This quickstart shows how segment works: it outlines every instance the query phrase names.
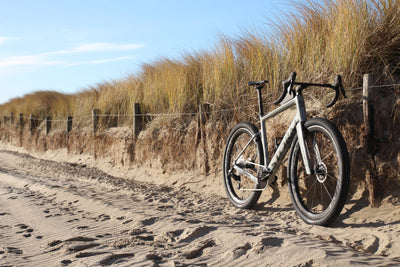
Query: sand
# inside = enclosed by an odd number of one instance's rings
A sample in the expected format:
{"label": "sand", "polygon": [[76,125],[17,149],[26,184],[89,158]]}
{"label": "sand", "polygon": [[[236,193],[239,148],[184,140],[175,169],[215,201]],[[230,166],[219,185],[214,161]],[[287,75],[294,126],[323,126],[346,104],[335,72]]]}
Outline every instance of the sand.
{"label": "sand", "polygon": [[304,223],[293,210],[287,191],[283,190],[280,197],[271,199],[271,193],[267,191],[255,208],[251,210],[241,210],[233,207],[226,198],[219,173],[207,177],[199,173],[183,172],[165,173],[155,168],[117,168],[105,160],[96,160],[84,155],[68,156],[65,150],[26,154],[22,149],[0,143],[0,266],[215,266],[347,266],[351,265],[390,266],[400,265],[400,201],[398,197],[386,198],[380,208],[370,208],[360,194],[355,194],[348,202],[339,219],[330,227],[311,226]]}

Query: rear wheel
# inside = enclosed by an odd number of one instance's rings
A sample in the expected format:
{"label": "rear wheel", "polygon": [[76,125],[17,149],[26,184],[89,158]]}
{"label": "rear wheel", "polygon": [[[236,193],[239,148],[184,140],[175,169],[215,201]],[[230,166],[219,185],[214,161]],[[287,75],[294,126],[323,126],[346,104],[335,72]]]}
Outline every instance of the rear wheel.
{"label": "rear wheel", "polygon": [[350,169],[349,158],[346,144],[339,130],[328,120],[320,118],[316,118],[306,122],[304,136],[310,160],[310,166],[312,173],[308,175],[305,170],[297,136],[294,139],[289,157],[288,176],[290,194],[296,211],[298,214],[306,223],[318,225],[327,225],[333,222],[340,213],[346,201],[348,192],[350,177]]}
{"label": "rear wheel", "polygon": [[258,184],[234,168],[234,163],[242,169],[256,177],[262,171],[263,159],[262,147],[259,137],[255,136],[258,130],[254,125],[248,122],[242,122],[235,126],[230,133],[224,153],[223,167],[224,183],[227,195],[233,205],[239,208],[251,208],[258,200],[261,194],[261,191],[254,191],[254,189],[259,189]]}

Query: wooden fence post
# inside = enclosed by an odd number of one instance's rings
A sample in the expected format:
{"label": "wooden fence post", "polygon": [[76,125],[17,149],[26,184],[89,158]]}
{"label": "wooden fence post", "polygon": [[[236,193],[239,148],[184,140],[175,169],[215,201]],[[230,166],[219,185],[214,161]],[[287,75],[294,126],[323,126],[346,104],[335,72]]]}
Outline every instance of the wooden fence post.
{"label": "wooden fence post", "polygon": [[33,114],[31,114],[30,117],[30,132],[32,133],[35,127],[34,118]]}
{"label": "wooden fence post", "polygon": [[363,112],[364,122],[366,134],[364,138],[368,156],[367,165],[366,180],[369,192],[369,201],[371,206],[375,207],[379,206],[381,200],[382,194],[381,189],[379,185],[379,178],[376,163],[375,156],[377,151],[375,133],[375,108],[374,104],[376,96],[377,89],[372,87],[374,86],[376,81],[376,76],[369,74],[364,74],[363,79]]}
{"label": "wooden fence post", "polygon": [[199,115],[200,123],[204,125],[206,122],[209,116],[210,108],[210,104],[206,103],[199,105]]}
{"label": "wooden fence post", "polygon": [[22,128],[23,126],[23,115],[21,112],[19,115],[19,127]]}
{"label": "wooden fence post", "polygon": [[140,103],[134,103],[133,110],[133,128],[134,138],[136,139],[143,127],[143,115],[141,112]]}
{"label": "wooden fence post", "polygon": [[51,129],[51,121],[49,116],[47,116],[46,119],[46,135],[48,135]]}
{"label": "wooden fence post", "polygon": [[207,136],[205,126],[205,124],[208,118],[208,114],[210,111],[210,106],[208,103],[204,103],[199,105],[199,113],[198,118],[199,124],[198,122],[199,128],[199,133],[201,141],[203,147],[204,159],[204,170],[205,174],[208,174],[210,169],[209,162],[209,158],[207,146]]}
{"label": "wooden fence post", "polygon": [[73,118],[72,116],[68,116],[67,119],[67,134],[69,134],[69,133],[72,129],[72,124]]}
{"label": "wooden fence post", "polygon": [[92,109],[92,118],[93,132],[93,136],[97,135],[96,134],[96,132],[98,128],[99,118],[98,113],[99,115],[99,110],[97,109]]}
{"label": "wooden fence post", "polygon": [[68,116],[67,118],[66,133],[66,141],[67,155],[69,152],[69,134],[72,129],[72,122],[73,118],[72,116]]}

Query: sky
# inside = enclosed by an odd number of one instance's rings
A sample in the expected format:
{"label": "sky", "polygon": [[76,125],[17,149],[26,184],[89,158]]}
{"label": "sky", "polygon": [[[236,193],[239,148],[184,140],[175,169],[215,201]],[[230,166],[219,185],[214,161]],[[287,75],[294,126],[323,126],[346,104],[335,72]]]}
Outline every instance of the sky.
{"label": "sky", "polygon": [[164,57],[177,59],[186,52],[193,52],[212,49],[216,43],[219,35],[237,36],[247,30],[254,28],[267,29],[275,18],[279,16],[281,10],[287,10],[290,6],[283,0],[130,0],[0,0],[0,104],[7,103],[10,99],[41,90],[53,90],[65,93],[74,93],[102,82],[121,79],[131,74],[139,73],[142,65]]}

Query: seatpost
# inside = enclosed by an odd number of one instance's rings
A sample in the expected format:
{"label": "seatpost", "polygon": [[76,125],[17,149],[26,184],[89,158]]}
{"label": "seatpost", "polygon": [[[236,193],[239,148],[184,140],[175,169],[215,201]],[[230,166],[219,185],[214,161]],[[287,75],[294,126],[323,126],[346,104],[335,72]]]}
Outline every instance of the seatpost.
{"label": "seatpost", "polygon": [[256,87],[258,94],[259,110],[260,117],[263,117],[264,116],[263,109],[262,99],[261,90],[263,86],[262,84],[262,86],[258,86]]}

